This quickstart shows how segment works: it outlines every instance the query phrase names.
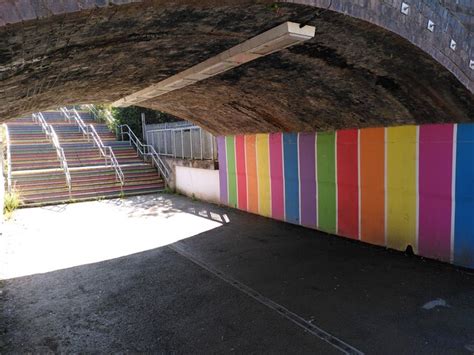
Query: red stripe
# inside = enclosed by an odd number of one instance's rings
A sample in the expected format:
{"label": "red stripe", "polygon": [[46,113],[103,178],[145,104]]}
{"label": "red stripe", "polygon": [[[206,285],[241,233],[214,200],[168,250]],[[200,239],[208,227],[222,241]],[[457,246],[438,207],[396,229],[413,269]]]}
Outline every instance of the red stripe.
{"label": "red stripe", "polygon": [[342,130],[337,132],[337,172],[338,194],[338,234],[349,237],[354,239],[358,239],[358,224],[359,220],[358,213],[358,152],[357,144],[358,140],[358,130]]}

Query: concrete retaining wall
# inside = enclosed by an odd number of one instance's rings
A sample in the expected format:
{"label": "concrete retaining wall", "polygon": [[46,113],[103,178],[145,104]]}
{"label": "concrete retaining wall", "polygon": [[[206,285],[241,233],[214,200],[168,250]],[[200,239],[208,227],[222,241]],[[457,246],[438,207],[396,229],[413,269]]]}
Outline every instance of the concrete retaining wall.
{"label": "concrete retaining wall", "polygon": [[175,187],[178,192],[190,197],[194,197],[201,200],[217,203],[220,203],[219,180],[219,170],[213,170],[179,166],[175,166]]}

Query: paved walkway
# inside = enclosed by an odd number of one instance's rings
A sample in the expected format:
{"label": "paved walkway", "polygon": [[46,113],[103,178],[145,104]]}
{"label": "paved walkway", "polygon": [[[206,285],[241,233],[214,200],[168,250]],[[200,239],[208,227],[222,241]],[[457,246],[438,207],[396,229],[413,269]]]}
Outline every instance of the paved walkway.
{"label": "paved walkway", "polygon": [[474,275],[448,265],[412,257],[230,209],[193,201],[176,195],[152,195],[143,197],[20,210],[5,225],[0,241],[0,346],[0,353],[35,352],[64,352],[265,353],[474,353]]}

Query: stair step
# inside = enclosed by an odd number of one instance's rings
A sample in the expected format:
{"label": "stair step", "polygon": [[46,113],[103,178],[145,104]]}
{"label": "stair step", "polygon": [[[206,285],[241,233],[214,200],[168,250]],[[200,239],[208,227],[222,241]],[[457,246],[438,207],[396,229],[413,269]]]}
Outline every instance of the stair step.
{"label": "stair step", "polygon": [[139,195],[152,194],[163,192],[164,190],[162,187],[157,189],[139,190],[135,191],[119,193],[115,193],[105,194],[101,196],[76,196],[72,199],[66,198],[55,198],[55,197],[48,199],[37,199],[29,201],[25,204],[22,205],[22,207],[33,207],[50,205],[63,204],[78,202],[95,201],[99,199],[112,199]]}
{"label": "stair step", "polygon": [[[17,181],[15,182],[18,189],[28,191],[38,190],[42,189],[46,190],[57,187],[59,185],[65,185],[65,176],[62,176],[62,178],[52,179],[40,181],[36,181],[35,183],[29,182],[25,182]],[[78,179],[72,178],[71,183],[72,188],[88,185],[92,186],[118,183],[114,175],[109,177],[96,177],[94,178],[90,177],[86,177],[82,179]],[[124,187],[125,185],[134,183],[139,182],[158,182],[162,181],[158,176],[149,174],[151,175],[143,175],[131,177],[127,177]]]}
{"label": "stair step", "polygon": [[155,183],[157,184],[139,185],[129,186],[129,187],[122,189],[121,185],[98,189],[84,190],[72,191],[70,195],[67,189],[64,191],[59,191],[53,194],[38,194],[26,196],[22,199],[23,204],[27,203],[31,201],[45,200],[46,199],[51,201],[58,200],[68,200],[71,195],[73,199],[81,197],[93,197],[97,198],[104,197],[111,194],[114,194],[118,196],[123,192],[124,194],[131,193],[143,192],[148,190],[159,191],[164,189],[164,184],[160,183]]}
{"label": "stair step", "polygon": [[94,200],[98,198],[108,198],[158,192],[163,191],[165,183],[155,168],[138,157],[135,149],[127,142],[117,141],[115,133],[110,131],[106,124],[95,122],[90,114],[81,111],[80,114],[86,124],[92,124],[106,146],[111,146],[122,169],[125,179],[124,187],[117,180],[115,170],[110,166],[105,166],[105,161],[93,141],[84,136],[74,120],[69,121],[65,120],[61,112],[53,111],[43,112],[46,121],[53,127],[64,150],[71,174],[71,197],[66,182],[64,172],[61,168],[55,149],[38,123],[27,117],[8,121],[11,143],[12,171],[13,184],[20,192],[23,206],[69,202],[73,200]]}

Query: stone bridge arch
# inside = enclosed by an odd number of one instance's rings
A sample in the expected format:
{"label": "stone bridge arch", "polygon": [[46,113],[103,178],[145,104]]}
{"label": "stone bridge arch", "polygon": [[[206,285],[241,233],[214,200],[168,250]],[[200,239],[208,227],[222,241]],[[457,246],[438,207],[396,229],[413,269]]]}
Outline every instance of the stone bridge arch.
{"label": "stone bridge arch", "polygon": [[[162,0],[139,1],[69,0],[7,0],[0,3],[0,116],[4,119],[65,103],[114,101],[174,74],[276,25],[287,20],[315,25],[317,29],[316,37],[307,43],[272,55],[199,83],[141,103],[145,106],[162,110],[195,122],[214,132],[223,134],[282,131],[304,131],[431,122],[465,122],[474,119],[473,49],[472,24],[474,7],[467,0],[459,5],[447,0],[442,3],[432,0],[339,0],[248,1],[179,0],[171,2]],[[428,20],[434,23],[433,33],[428,28]]]}

